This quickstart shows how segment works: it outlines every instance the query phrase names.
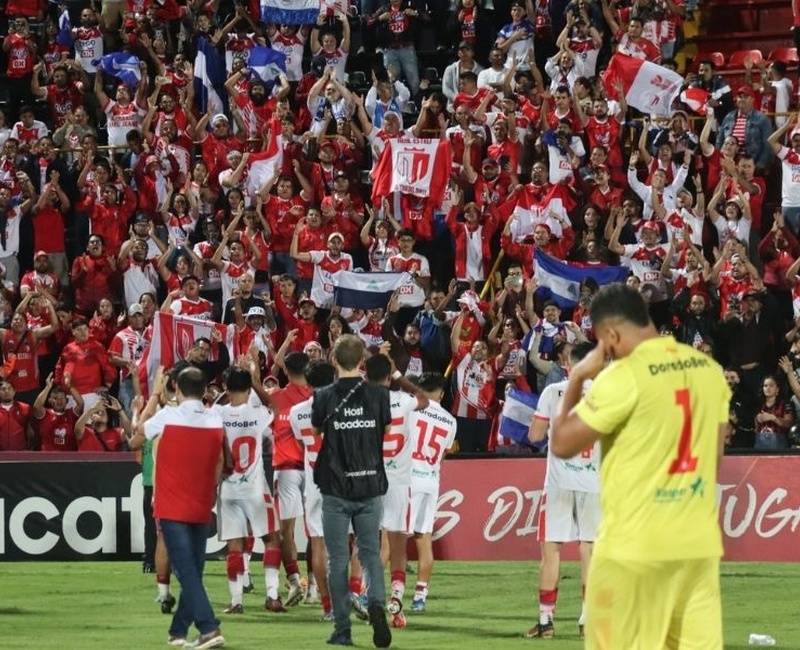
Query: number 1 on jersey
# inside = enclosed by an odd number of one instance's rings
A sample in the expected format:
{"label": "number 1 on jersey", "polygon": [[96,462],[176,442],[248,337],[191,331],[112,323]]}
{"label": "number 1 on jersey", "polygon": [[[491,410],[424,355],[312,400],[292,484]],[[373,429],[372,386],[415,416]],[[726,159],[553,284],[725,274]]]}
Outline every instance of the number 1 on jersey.
{"label": "number 1 on jersey", "polygon": [[692,433],[692,418],[690,402],[690,394],[688,389],[680,389],[675,392],[675,402],[677,406],[681,407],[683,414],[683,420],[678,447],[678,455],[672,462],[669,469],[669,474],[674,474],[689,473],[695,471],[697,466],[698,458],[691,455]]}

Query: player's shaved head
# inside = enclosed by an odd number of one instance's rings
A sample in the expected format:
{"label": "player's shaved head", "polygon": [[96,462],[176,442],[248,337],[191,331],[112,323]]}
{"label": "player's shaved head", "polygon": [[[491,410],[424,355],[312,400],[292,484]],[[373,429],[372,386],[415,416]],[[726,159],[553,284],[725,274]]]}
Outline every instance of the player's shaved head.
{"label": "player's shaved head", "polygon": [[623,284],[613,284],[601,288],[591,302],[590,312],[594,328],[614,322],[624,321],[636,326],[644,328],[652,325],[647,306],[643,298],[639,292]]}
{"label": "player's shaved head", "polygon": [[178,391],[183,399],[194,399],[201,400],[205,394],[207,383],[206,377],[202,370],[198,368],[190,366],[180,371],[177,376],[176,383]]}

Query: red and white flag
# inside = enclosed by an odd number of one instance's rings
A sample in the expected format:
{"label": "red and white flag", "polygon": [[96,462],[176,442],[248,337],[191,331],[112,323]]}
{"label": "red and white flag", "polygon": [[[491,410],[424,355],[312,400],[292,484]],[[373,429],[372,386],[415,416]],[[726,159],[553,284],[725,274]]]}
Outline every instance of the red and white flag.
{"label": "red and white flag", "polygon": [[429,197],[437,207],[441,204],[449,176],[452,156],[449,142],[435,139],[393,138],[388,140],[375,168],[372,173],[373,182],[372,199],[374,205],[381,205],[382,199],[392,192],[400,192],[419,197]]}
{"label": "red and white flag", "polygon": [[681,101],[692,110],[692,111],[701,115],[705,115],[708,109],[707,105],[710,95],[708,92],[701,88],[693,88],[688,88],[681,92],[680,97]]}
{"label": "red and white flag", "polygon": [[347,15],[349,8],[349,0],[320,0],[320,12],[328,10],[328,15],[332,15],[336,10]]}
{"label": "red and white flag", "polygon": [[602,78],[608,97],[617,98],[616,84],[621,82],[627,104],[647,114],[668,117],[672,114],[672,103],[680,92],[684,80],[678,73],[651,62],[618,53],[612,57]]}
{"label": "red and white flag", "polygon": [[275,170],[282,166],[283,152],[282,140],[281,135],[273,135],[269,140],[269,144],[267,150],[250,154],[246,164],[247,170],[247,191],[250,196],[255,196],[263,184],[274,174]]}
{"label": "red and white flag", "polygon": [[[178,361],[183,360],[198,338],[212,338],[212,329],[217,329],[220,333],[229,353],[232,362],[245,351],[236,350],[238,339],[235,335],[235,325],[225,325],[211,321],[198,319],[186,316],[176,316],[170,313],[156,312],[153,322],[152,341],[139,363],[139,375],[142,392],[147,396],[153,387],[159,366],[169,371]],[[215,352],[212,348],[212,359]]]}

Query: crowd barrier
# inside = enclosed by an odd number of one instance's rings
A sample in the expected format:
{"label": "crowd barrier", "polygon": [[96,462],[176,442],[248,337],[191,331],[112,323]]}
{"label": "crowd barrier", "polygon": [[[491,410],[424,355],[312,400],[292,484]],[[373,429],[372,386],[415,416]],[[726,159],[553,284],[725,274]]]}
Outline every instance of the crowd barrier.
{"label": "crowd barrier", "polygon": [[[80,560],[84,559],[127,560],[140,558],[143,550],[142,488],[140,471],[131,454],[118,454],[111,460],[105,454],[74,454],[67,461],[62,454],[0,454],[0,560]],[[441,491],[434,535],[436,556],[442,559],[465,560],[532,560],[540,557],[536,539],[539,507],[546,466],[544,459],[533,458],[507,459],[447,459],[443,466]],[[800,456],[744,456],[724,458],[717,490],[727,559],[737,561],[800,561]],[[210,555],[218,555],[225,545],[212,536],[206,546]],[[568,551],[566,557],[575,559],[575,551]]]}

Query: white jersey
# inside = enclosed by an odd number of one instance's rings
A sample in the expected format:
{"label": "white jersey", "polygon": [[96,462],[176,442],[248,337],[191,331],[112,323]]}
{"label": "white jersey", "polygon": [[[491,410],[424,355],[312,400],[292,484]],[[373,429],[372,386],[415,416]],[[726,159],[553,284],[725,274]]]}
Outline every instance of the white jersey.
{"label": "white jersey", "polygon": [[251,401],[239,406],[226,405],[212,407],[222,418],[225,431],[226,443],[230,451],[233,462],[232,472],[221,484],[221,498],[226,499],[244,498],[255,494],[263,494],[268,492],[262,459],[264,437],[271,437],[271,425],[274,418],[272,411],[262,405],[255,405]]}
{"label": "white jersey", "polygon": [[445,452],[454,444],[456,433],[456,419],[437,402],[431,401],[425,410],[411,412],[408,419],[409,439],[411,446],[411,482],[412,494],[417,493],[438,494],[441,471],[441,465]]}
{"label": "white jersey", "polygon": [[306,490],[310,487],[316,488],[313,478],[313,472],[322,443],[322,435],[314,435],[311,420],[313,397],[309,399],[293,406],[290,410],[288,418],[290,426],[295,438],[303,444],[304,450],[304,464],[306,476]]}
{"label": "white jersey", "polygon": [[408,393],[401,391],[390,390],[391,415],[392,419],[390,433],[384,436],[383,445],[383,455],[386,474],[390,485],[409,485],[411,481],[411,448],[409,430],[409,415],[418,407],[418,401],[416,397]]}
{"label": "white jersey", "polygon": [[[556,488],[567,490],[596,493],[600,491],[599,473],[600,453],[600,444],[598,440],[592,447],[569,459],[556,458],[548,448],[546,476],[544,486],[545,490]],[[538,402],[535,418],[548,421],[552,428],[552,422],[566,387],[567,380],[548,385],[543,391]],[[585,382],[583,389],[583,395],[588,389],[591,382]]]}

